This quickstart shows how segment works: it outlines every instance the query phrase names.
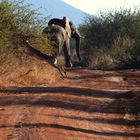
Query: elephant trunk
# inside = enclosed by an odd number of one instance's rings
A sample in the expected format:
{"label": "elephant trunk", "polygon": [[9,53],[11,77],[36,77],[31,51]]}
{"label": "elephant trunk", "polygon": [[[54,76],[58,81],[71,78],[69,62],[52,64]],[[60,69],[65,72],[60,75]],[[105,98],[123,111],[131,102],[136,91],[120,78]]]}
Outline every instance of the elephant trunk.
{"label": "elephant trunk", "polygon": [[76,53],[79,60],[80,61],[81,61],[80,52],[80,37],[78,35],[76,38]]}

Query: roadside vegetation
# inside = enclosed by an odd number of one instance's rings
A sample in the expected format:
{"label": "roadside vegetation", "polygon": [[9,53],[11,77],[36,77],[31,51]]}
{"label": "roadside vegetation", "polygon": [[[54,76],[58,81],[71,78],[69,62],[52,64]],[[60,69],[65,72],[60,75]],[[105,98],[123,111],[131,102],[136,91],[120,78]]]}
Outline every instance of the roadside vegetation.
{"label": "roadside vegetation", "polygon": [[138,9],[133,10],[129,9],[119,9],[121,10],[113,11],[113,10],[107,13],[100,12],[100,13],[97,17],[89,16],[85,18],[85,22],[80,26],[80,30],[85,37],[86,38],[82,40],[82,47],[83,61],[85,65],[96,69],[121,69],[136,68],[140,68],[140,10]]}
{"label": "roadside vegetation", "polygon": [[14,62],[14,66],[24,62],[26,63],[30,58],[28,57],[26,47],[24,46],[23,39],[28,38],[32,45],[42,51],[44,51],[47,53],[51,53],[51,48],[49,44],[49,42],[46,37],[42,36],[41,32],[44,27],[46,23],[47,17],[44,18],[38,11],[38,9],[31,9],[31,5],[27,4],[26,5],[24,0],[1,0],[0,3],[0,66],[5,66],[3,65],[9,66],[13,66]]}

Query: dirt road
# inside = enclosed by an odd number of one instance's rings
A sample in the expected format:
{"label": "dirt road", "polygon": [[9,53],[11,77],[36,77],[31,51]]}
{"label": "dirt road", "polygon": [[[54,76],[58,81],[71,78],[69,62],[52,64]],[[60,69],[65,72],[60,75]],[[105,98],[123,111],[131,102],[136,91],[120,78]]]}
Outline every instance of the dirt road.
{"label": "dirt road", "polygon": [[140,71],[134,71],[130,70],[122,71],[110,71],[94,70],[80,69],[76,70],[72,69],[74,70],[69,70],[67,79],[58,81],[57,80],[55,84],[36,87],[16,87],[0,88],[0,140],[136,140],[140,139],[140,119],[139,115],[140,107]]}

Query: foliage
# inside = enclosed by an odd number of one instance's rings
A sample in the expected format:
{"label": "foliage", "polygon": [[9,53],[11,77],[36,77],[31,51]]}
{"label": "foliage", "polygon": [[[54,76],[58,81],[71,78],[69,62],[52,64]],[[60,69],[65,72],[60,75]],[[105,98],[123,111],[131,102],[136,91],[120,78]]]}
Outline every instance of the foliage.
{"label": "foliage", "polygon": [[115,40],[114,41],[114,42],[112,46],[111,53],[111,55],[113,59],[119,68],[120,67],[124,67],[126,68],[130,66],[131,68],[131,64],[133,67],[133,62],[134,60],[133,55],[133,51],[135,46],[134,45],[134,39],[132,39],[129,37],[119,37]]}
{"label": "foliage", "polygon": [[[133,11],[130,9],[121,9],[117,11],[111,11],[107,13],[100,12],[100,14],[96,17],[90,16],[86,17],[85,22],[84,24],[79,27],[80,31],[84,34],[85,38],[82,42],[83,57],[83,61],[86,61],[89,66],[93,65],[94,67],[103,68],[105,67],[110,68],[111,65],[111,67],[116,68],[116,67],[120,68],[137,68],[140,64],[140,60],[138,52],[140,52],[140,44],[139,40],[140,36],[140,10],[136,9]],[[97,61],[95,66],[95,60]],[[109,67],[108,65],[109,63],[110,65]]]}
{"label": "foliage", "polygon": [[[6,59],[5,55],[6,56],[10,55],[11,57],[18,56],[16,57],[21,57],[22,53],[24,52],[25,48],[23,48],[23,38],[30,38],[31,42],[34,39],[37,47],[37,44],[39,48],[42,46],[44,48],[48,46],[49,48],[49,44],[47,38],[42,36],[41,32],[43,27],[45,26],[45,22],[47,18],[48,17],[43,18],[39,13],[37,8],[33,10],[29,7],[32,5],[27,4],[26,5],[24,0],[1,0],[0,3],[0,37],[1,35],[0,42],[0,62],[2,63],[4,58],[5,59]],[[10,57],[6,58],[9,59],[9,58]]]}

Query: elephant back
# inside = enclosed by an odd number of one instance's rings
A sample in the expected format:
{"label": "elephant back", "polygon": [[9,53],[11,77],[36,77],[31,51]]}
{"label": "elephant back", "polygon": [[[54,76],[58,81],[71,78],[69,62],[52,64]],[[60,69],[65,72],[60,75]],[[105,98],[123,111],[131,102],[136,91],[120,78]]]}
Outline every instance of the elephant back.
{"label": "elephant back", "polygon": [[64,28],[58,25],[53,24],[50,26],[46,27],[43,31],[43,33],[51,36],[55,35],[56,36],[62,36],[65,40],[66,36],[66,32],[65,32]]}
{"label": "elephant back", "polygon": [[54,18],[50,20],[49,19],[48,26],[51,26],[53,24],[58,25],[64,28],[65,28],[65,24],[62,19]]}

